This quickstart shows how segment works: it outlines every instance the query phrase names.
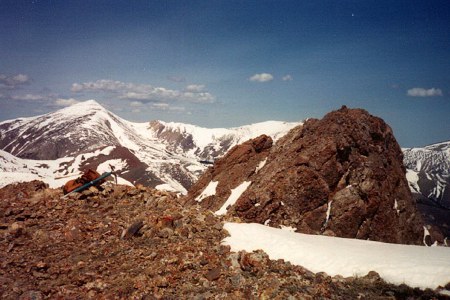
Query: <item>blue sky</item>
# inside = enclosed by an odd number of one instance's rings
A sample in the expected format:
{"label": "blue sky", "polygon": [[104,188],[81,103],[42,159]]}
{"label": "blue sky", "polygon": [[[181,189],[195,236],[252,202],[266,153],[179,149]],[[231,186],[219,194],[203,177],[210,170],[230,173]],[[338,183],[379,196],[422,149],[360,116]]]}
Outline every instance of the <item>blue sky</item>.
{"label": "blue sky", "polygon": [[344,104],[353,108],[363,108],[382,118],[392,127],[402,147],[421,146],[450,139],[450,1],[442,1],[229,1],[40,1],[0,0],[0,120],[46,113],[79,101],[94,99],[116,114],[130,121],[160,120],[190,123],[206,127],[231,127],[269,120],[299,121],[309,117],[319,118]]}

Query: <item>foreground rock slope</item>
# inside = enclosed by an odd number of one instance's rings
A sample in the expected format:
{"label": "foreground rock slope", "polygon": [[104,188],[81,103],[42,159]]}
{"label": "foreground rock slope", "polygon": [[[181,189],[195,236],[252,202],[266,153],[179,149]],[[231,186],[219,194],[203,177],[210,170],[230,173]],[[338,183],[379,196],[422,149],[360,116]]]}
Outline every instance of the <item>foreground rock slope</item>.
{"label": "foreground rock slope", "polygon": [[36,181],[8,186],[0,190],[0,299],[289,299],[393,299],[439,299],[445,297],[428,290],[412,289],[404,285],[396,286],[385,283],[374,271],[361,278],[331,277],[323,273],[315,274],[301,267],[294,266],[281,260],[271,261],[263,251],[233,253],[220,242],[228,234],[223,228],[223,219],[208,210],[193,206],[183,206],[175,194],[142,187],[137,188],[122,186],[105,185],[104,189],[98,190],[94,188],[61,200],[62,189],[49,189],[44,183]]}
{"label": "foreground rock slope", "polygon": [[295,228],[299,232],[371,240],[394,243],[423,244],[424,225],[411,196],[402,161],[403,155],[390,127],[381,119],[373,116],[364,110],[343,108],[330,113],[320,120],[310,119],[302,126],[296,127],[274,144],[269,136],[261,136],[233,148],[201,177],[189,192],[184,201],[192,205],[198,204],[219,213],[226,212],[228,219],[238,218],[244,222],[255,222],[276,227],[287,226]]}

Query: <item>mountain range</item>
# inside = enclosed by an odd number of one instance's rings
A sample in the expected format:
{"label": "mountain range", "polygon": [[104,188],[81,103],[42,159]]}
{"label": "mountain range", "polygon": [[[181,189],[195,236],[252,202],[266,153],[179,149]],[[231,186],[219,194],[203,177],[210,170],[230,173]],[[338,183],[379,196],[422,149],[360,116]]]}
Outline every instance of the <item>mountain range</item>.
{"label": "mountain range", "polygon": [[450,236],[450,154],[450,142],[447,141],[420,148],[408,148],[402,149],[404,154],[404,164],[408,170],[406,174],[413,197],[416,201],[417,205],[423,216],[427,224],[435,224],[446,236]]}
{"label": "mountain range", "polygon": [[426,198],[431,200],[438,205],[450,209],[450,141],[431,145],[421,148],[403,148],[404,158],[404,164],[408,170],[407,177],[410,183],[412,192],[418,195],[423,199]]}
{"label": "mountain range", "polygon": [[[158,121],[158,120],[142,123],[129,122],[109,111],[94,100],[88,100],[54,112],[39,116],[9,120],[0,123],[0,186],[19,181],[38,179],[47,183],[52,187],[59,187],[69,180],[77,177],[87,168],[96,168],[100,172],[107,172],[113,166],[119,174],[119,182],[130,185],[137,184],[180,192],[186,194],[188,190],[215,160],[221,157],[234,146],[263,134],[270,136],[275,142],[289,131],[304,122],[292,122],[270,121],[232,128],[216,128],[210,129],[188,124]],[[450,209],[450,141],[424,147],[402,148],[410,188],[418,201],[427,205],[438,206],[444,209]]]}
{"label": "mountain range", "polygon": [[119,182],[132,185],[141,184],[152,187],[186,193],[188,189],[215,159],[223,155],[232,147],[264,133],[276,140],[301,122],[292,122],[270,121],[228,129],[224,128],[209,129],[187,124],[158,121],[135,123],[124,120],[106,109],[94,100],[89,100],[40,116],[4,121],[0,123],[0,185],[5,185],[12,182],[38,179],[48,183],[52,187],[59,187],[69,180],[77,177],[87,168],[97,169],[100,173],[109,171],[112,167],[119,173]]}

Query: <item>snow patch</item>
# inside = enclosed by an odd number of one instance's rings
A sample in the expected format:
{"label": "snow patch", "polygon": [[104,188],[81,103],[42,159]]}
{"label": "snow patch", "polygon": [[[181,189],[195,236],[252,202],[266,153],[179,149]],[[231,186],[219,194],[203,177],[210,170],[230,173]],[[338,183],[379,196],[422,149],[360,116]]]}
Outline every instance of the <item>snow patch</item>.
{"label": "snow patch", "polygon": [[217,181],[210,181],[210,183],[208,185],[200,195],[195,198],[196,201],[199,202],[208,197],[216,194],[216,189],[218,185],[219,182]]}
{"label": "snow patch", "polygon": [[272,260],[282,259],[306,268],[314,272],[325,272],[331,276],[340,275],[345,277],[354,276],[364,276],[370,271],[376,271],[382,278],[388,282],[399,285],[403,283],[413,287],[434,289],[440,286],[445,286],[450,278],[450,250],[445,247],[428,247],[409,245],[392,244],[370,241],[297,233],[252,223],[225,223],[224,228],[229,232],[230,236],[225,238],[222,243],[230,246],[232,251],[239,251],[243,250],[250,252],[260,249],[264,250]]}
{"label": "snow patch", "polygon": [[157,185],[155,188],[155,189],[160,190],[166,191],[179,192],[179,190],[173,188],[173,186],[167,183],[165,183],[163,184]]}
{"label": "snow patch", "polygon": [[412,192],[421,193],[420,190],[420,188],[418,184],[419,176],[418,177],[418,172],[415,171],[410,169],[407,169],[406,176],[410,189]]}
{"label": "snow patch", "polygon": [[130,186],[132,187],[136,186],[133,184],[129,181],[119,176],[117,176],[117,184]]}
{"label": "snow patch", "polygon": [[294,232],[296,231],[296,228],[290,226],[286,226],[282,225],[280,226],[282,231],[283,230]]}
{"label": "snow patch", "polygon": [[230,206],[234,205],[237,200],[246,189],[250,186],[251,182],[252,181],[245,181],[242,183],[237,187],[231,190],[231,194],[221,208],[214,213],[217,215],[222,215],[226,213],[227,211],[228,206]]}
{"label": "snow patch", "polygon": [[422,161],[421,160],[417,160],[416,165],[416,169],[418,173],[421,169],[422,167]]}
{"label": "snow patch", "polygon": [[326,226],[330,218],[331,210],[332,201],[329,201],[327,205],[327,209],[326,216],[325,224],[324,225]]}
{"label": "snow patch", "polygon": [[393,209],[396,210],[397,215],[399,215],[400,211],[398,207],[398,204],[397,199],[395,199]]}
{"label": "snow patch", "polygon": [[0,177],[0,188],[13,183],[26,182],[32,181],[35,180],[42,180],[42,178],[36,174],[19,172],[0,172],[2,173]]}
{"label": "snow patch", "polygon": [[162,190],[176,192],[180,193],[184,195],[187,194],[187,190],[177,181],[173,179],[169,176],[163,176],[162,180],[166,182],[163,184],[157,185],[155,188],[159,190]]}
{"label": "snow patch", "polygon": [[255,173],[258,173],[259,171],[260,170],[264,167],[267,161],[267,156],[264,160],[259,163],[255,170]]}
{"label": "snow patch", "polygon": [[122,159],[113,159],[104,162],[98,165],[97,170],[99,173],[111,172],[111,166],[113,166],[114,170],[117,172],[119,172],[127,167],[127,165],[128,165],[126,161]]}

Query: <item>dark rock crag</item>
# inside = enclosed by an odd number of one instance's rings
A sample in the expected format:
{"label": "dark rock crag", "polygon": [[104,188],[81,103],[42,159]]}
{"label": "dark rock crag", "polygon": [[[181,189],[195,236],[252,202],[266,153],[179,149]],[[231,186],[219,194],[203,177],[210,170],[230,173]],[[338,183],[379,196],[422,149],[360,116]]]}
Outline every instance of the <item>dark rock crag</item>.
{"label": "dark rock crag", "polygon": [[[216,211],[224,204],[234,189],[246,181],[252,184],[240,195],[235,203],[227,208],[227,218],[232,219],[238,218],[244,222],[257,222],[275,227],[288,226],[304,233],[373,240],[392,243],[423,244],[424,235],[423,222],[412,199],[405,175],[405,168],[402,163],[403,155],[390,127],[382,120],[361,109],[349,109],[344,106],[340,109],[329,113],[322,120],[312,119],[293,129],[274,145],[268,136],[261,136],[233,148],[201,177],[199,181],[193,186],[184,200],[189,204],[199,203],[203,207]],[[215,193],[201,199],[200,195],[211,182],[217,182]]]}

